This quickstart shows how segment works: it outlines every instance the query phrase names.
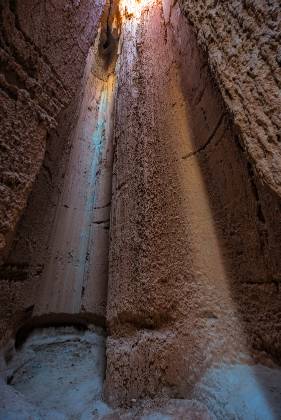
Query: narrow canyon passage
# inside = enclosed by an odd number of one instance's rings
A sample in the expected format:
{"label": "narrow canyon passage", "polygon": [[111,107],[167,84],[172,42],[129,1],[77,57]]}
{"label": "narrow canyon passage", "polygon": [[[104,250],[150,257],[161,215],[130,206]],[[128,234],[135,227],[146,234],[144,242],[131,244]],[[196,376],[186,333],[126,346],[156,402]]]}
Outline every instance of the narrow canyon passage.
{"label": "narrow canyon passage", "polygon": [[[280,288],[275,279],[278,269],[278,253],[266,251],[265,240],[275,240],[268,227],[273,223],[273,209],[278,207],[278,198],[253,176],[252,164],[241,145],[241,139],[220,91],[211,74],[206,55],[199,47],[194,29],[181,10],[179,2],[168,0],[123,0],[119,2],[106,2],[96,40],[90,49],[78,98],[61,119],[57,131],[51,134],[43,166],[17,233],[12,251],[5,266],[6,272],[20,261],[27,274],[13,298],[14,306],[20,299],[23,309],[10,340],[5,345],[0,367],[4,378],[0,388],[5,401],[0,407],[0,419],[116,419],[129,418],[152,419],[277,419],[281,417],[280,320]],[[49,182],[52,186],[45,195],[39,193]],[[59,138],[65,141],[64,149],[59,149],[56,143]],[[42,219],[47,228],[39,228]]]}
{"label": "narrow canyon passage", "polygon": [[39,295],[34,310],[34,315],[58,314],[67,315],[83,312],[104,318],[106,304],[108,237],[111,191],[112,145],[111,132],[113,89],[114,83],[112,75],[105,81],[99,80],[89,68],[88,82],[85,87],[85,92],[76,129],[73,135],[72,146],[65,176],[65,180],[56,212],[51,234],[50,253],[42,275]]}

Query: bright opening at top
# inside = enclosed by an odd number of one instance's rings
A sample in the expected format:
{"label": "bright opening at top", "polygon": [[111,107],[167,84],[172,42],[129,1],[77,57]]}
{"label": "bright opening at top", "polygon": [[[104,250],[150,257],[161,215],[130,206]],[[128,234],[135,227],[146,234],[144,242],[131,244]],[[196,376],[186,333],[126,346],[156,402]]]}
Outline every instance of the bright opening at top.
{"label": "bright opening at top", "polygon": [[155,1],[156,0],[121,0],[120,3],[120,8],[124,14],[132,15],[133,17],[138,18],[140,17],[143,10],[147,7],[151,6]]}

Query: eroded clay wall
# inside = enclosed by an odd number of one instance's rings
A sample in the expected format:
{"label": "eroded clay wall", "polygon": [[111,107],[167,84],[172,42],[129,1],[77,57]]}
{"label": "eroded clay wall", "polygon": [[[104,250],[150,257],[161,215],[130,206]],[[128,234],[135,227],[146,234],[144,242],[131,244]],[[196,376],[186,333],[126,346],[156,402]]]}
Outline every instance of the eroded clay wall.
{"label": "eroded clay wall", "polygon": [[235,0],[227,2],[213,1],[191,1],[181,0],[182,9],[195,28],[199,44],[207,53],[212,70],[215,75],[226,102],[243,136],[245,147],[251,157],[255,162],[255,168],[257,173],[271,188],[280,193],[280,185],[281,181],[279,173],[281,151],[280,146],[280,133],[281,125],[280,121],[281,53],[280,44],[281,22],[281,13],[279,1],[254,0]]}
{"label": "eroded clay wall", "polygon": [[73,97],[81,80],[89,48],[95,37],[104,2],[103,0],[57,1],[36,2],[32,0],[15,1],[3,0],[0,6],[1,67],[0,72],[1,118],[0,153],[1,181],[0,230],[0,251],[6,253],[11,242],[16,225],[26,205],[26,201],[43,160],[48,130],[56,126],[58,117]]}
{"label": "eroded clay wall", "polygon": [[280,337],[277,320],[280,315],[280,292],[272,277],[273,258],[277,261],[280,240],[276,241],[272,260],[270,260],[270,240],[278,231],[278,225],[268,228],[275,218],[264,215],[279,206],[280,200],[276,193],[262,185],[252,169],[256,160],[251,160],[241,145],[240,130],[233,125],[232,118],[208,65],[207,57],[197,45],[196,31],[180,11],[178,3],[170,1],[156,1],[143,11],[138,21],[127,22],[123,30],[124,40],[118,66],[118,89],[115,123],[115,149],[109,288],[107,310],[108,327],[106,393],[108,399],[112,404],[129,403],[135,399],[155,396],[185,398],[206,371],[217,363],[253,363],[263,355],[266,360],[279,357]]}
{"label": "eroded clay wall", "polygon": [[280,169],[281,153],[280,139],[281,127],[280,113],[281,105],[281,49],[280,45],[281,29],[281,13],[280,2],[276,1],[259,0],[207,1],[202,0],[198,1],[180,0],[181,8],[189,21],[194,27],[200,48],[205,51],[208,58],[208,63],[237,129],[242,147],[249,163],[249,175],[252,180],[259,209],[256,220],[259,226],[268,268],[268,280],[280,283],[281,266],[278,250],[281,238],[280,221],[280,205],[281,183]]}

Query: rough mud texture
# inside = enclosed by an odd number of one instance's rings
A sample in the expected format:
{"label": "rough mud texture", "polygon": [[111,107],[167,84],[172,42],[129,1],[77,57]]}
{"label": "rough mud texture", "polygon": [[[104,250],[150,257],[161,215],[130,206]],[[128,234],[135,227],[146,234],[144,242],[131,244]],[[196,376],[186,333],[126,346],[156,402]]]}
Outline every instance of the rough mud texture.
{"label": "rough mud texture", "polygon": [[210,1],[192,1],[180,0],[181,7],[187,17],[194,26],[199,46],[206,52],[212,73],[222,93],[225,102],[234,122],[241,140],[241,144],[251,164],[250,177],[258,179],[256,195],[260,206],[258,218],[262,225],[261,229],[264,243],[264,251],[268,260],[269,278],[280,284],[281,272],[279,253],[279,246],[281,238],[280,217],[281,178],[280,173],[281,151],[280,143],[281,125],[280,119],[281,97],[281,51],[280,47],[281,35],[281,9],[278,1],[252,0],[243,1],[239,0],[226,2]]}
{"label": "rough mud texture", "polygon": [[228,2],[208,1],[192,1],[180,0],[182,8],[196,29],[200,46],[208,53],[209,62],[218,82],[226,102],[242,135],[244,145],[252,160],[255,164],[255,169],[259,177],[272,189],[280,195],[281,191],[280,164],[281,157],[280,140],[281,127],[280,118],[281,99],[280,95],[281,81],[280,37],[281,31],[281,9],[278,1],[254,0],[237,0]]}
{"label": "rough mud texture", "polygon": [[7,251],[11,242],[14,230],[25,207],[28,195],[41,166],[45,151],[47,131],[56,126],[59,114],[69,103],[75,94],[84,70],[85,62],[89,48],[95,37],[100,16],[102,11],[103,1],[57,1],[35,2],[31,0],[15,1],[3,0],[0,6],[1,66],[0,70],[1,104],[1,159],[0,163],[1,171],[0,255]]}
{"label": "rough mud texture", "polygon": [[194,401],[172,399],[170,400],[144,400],[140,402],[133,401],[130,408],[115,410],[101,418],[104,420],[128,420],[132,419],[139,420],[186,420],[184,419],[193,420],[215,420],[211,413],[207,409],[204,405]]}
{"label": "rough mud texture", "polygon": [[[123,31],[122,53],[117,67],[118,87],[115,122],[116,151],[114,165],[111,249],[107,319],[108,323],[106,393],[108,400],[113,404],[126,404],[133,399],[157,396],[185,398],[204,372],[217,362],[250,363],[260,362],[272,366],[272,358],[280,359],[280,290],[271,277],[265,248],[269,247],[264,217],[261,207],[267,202],[260,202],[256,179],[243,151],[240,146],[238,134],[233,128],[221,96],[208,70],[206,58],[197,47],[195,33],[174,2],[164,2],[163,12],[160,1],[151,2],[137,22],[133,19],[125,24]],[[279,201],[267,192],[272,204],[279,206]]]}

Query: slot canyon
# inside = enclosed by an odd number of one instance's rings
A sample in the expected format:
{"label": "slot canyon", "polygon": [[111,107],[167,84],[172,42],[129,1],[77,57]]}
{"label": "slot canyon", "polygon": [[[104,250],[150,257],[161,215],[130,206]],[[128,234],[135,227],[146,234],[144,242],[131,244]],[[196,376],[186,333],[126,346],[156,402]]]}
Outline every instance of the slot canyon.
{"label": "slot canyon", "polygon": [[188,419],[279,420],[281,415],[281,3],[276,0],[0,0],[0,198],[0,420],[135,419],[151,420]]}

